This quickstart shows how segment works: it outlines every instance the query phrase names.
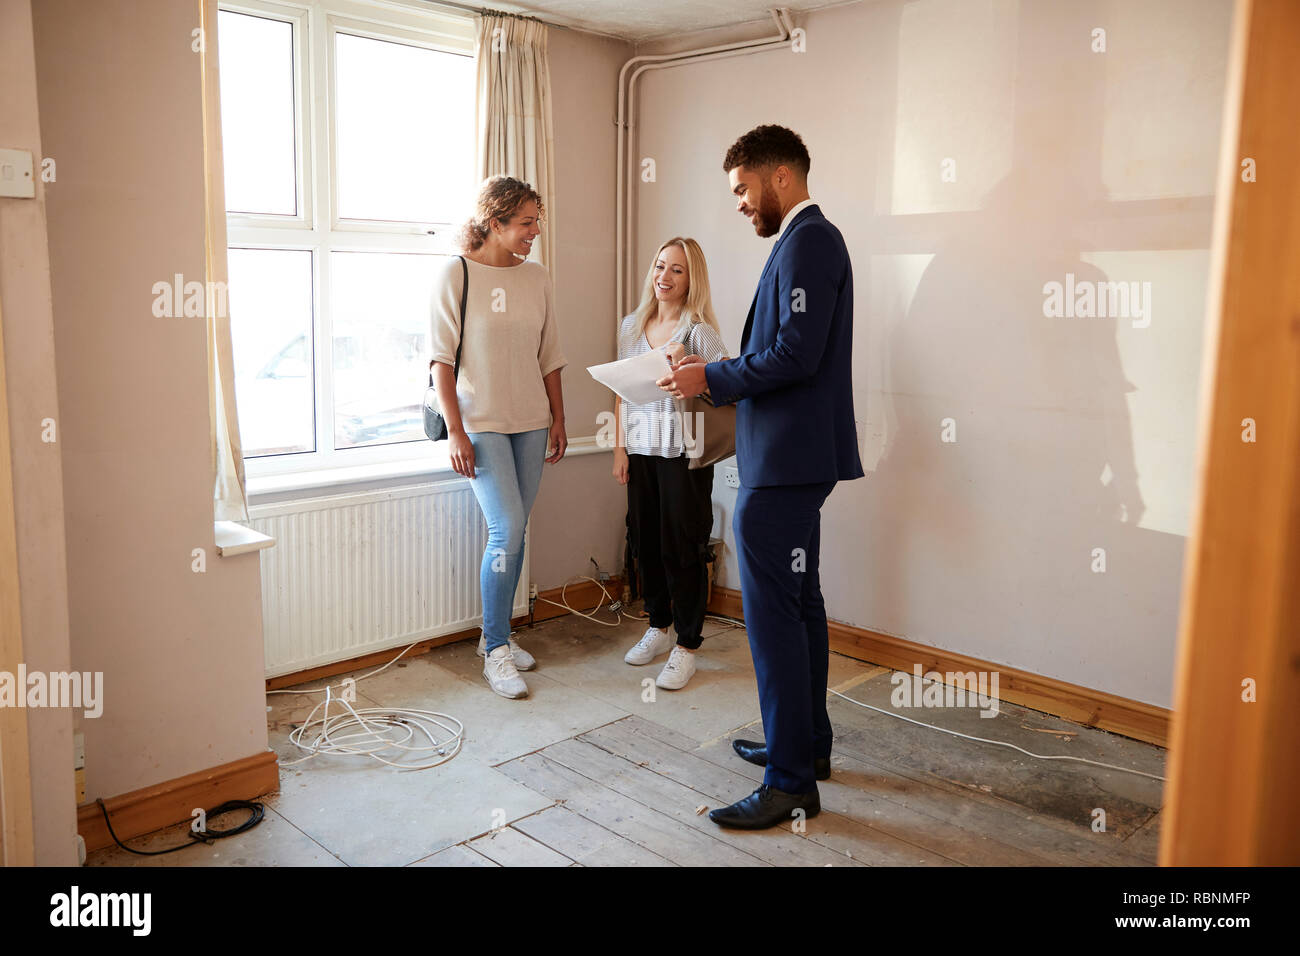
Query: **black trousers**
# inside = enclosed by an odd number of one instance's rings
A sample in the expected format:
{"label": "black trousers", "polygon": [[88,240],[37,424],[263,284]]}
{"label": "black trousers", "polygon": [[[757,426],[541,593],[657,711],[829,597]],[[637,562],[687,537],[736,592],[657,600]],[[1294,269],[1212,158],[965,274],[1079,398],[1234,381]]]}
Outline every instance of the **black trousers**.
{"label": "black trousers", "polygon": [[629,454],[628,500],[632,548],[640,569],[645,606],[651,626],[661,628],[675,625],[678,645],[696,650],[702,642],[701,632],[708,599],[707,549],[712,527],[713,466],[690,471],[688,457],[665,458],[649,455]]}

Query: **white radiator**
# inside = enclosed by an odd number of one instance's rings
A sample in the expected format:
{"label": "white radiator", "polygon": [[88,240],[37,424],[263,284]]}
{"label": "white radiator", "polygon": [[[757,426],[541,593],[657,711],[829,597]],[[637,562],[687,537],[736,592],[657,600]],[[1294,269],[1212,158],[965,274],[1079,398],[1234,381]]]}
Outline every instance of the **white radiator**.
{"label": "white radiator", "polygon": [[[276,546],[261,552],[261,567],[266,677],[273,677],[408,644],[419,640],[481,625],[480,565],[487,538],[486,524],[467,480],[462,479],[250,507],[250,526],[275,538]],[[524,562],[512,612],[516,615],[527,613],[530,543],[526,542]]]}

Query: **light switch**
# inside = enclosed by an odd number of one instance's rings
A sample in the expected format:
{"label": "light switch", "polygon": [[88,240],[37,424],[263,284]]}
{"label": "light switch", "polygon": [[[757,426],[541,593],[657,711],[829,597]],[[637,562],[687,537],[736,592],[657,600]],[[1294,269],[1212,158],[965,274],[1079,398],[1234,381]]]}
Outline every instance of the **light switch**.
{"label": "light switch", "polygon": [[27,198],[35,198],[35,189],[33,171],[33,157],[31,151],[8,149],[0,149],[0,197]]}

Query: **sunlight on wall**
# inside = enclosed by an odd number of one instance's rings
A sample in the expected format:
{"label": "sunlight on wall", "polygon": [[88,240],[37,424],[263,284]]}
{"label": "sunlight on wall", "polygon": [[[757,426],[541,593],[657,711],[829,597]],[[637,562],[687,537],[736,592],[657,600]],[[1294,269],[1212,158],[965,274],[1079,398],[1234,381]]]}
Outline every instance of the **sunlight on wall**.
{"label": "sunlight on wall", "polygon": [[[1100,123],[1102,179],[1111,200],[1150,199],[1209,195],[1214,192],[1219,143],[1205,131],[1217,129],[1221,118],[1227,44],[1206,44],[1206,36],[1227,37],[1231,24],[1231,5],[1200,0],[1145,0],[1113,5],[1106,17],[1107,41],[1104,109],[1099,117],[1083,118],[1082,129],[1095,130]],[[1159,46],[1150,40],[1158,35]]]}
{"label": "sunlight on wall", "polygon": [[1014,120],[1014,88],[1017,3],[1013,0],[973,0],[959,5],[939,0],[922,0],[903,7],[898,54],[898,95],[893,157],[893,178],[881,177],[882,187],[891,190],[885,207],[894,215],[959,211],[979,208],[990,188],[1006,173],[1011,164]]}

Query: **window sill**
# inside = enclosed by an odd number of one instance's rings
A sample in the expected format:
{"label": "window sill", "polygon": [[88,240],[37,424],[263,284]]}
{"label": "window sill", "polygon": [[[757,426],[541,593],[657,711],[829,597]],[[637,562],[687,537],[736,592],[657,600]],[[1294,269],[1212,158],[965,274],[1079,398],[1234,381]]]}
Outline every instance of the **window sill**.
{"label": "window sill", "polygon": [[277,543],[274,538],[250,528],[232,521],[216,521],[214,525],[214,537],[218,556],[230,557],[271,548]]}
{"label": "window sill", "polygon": [[[271,498],[299,492],[304,492],[399,479],[418,477],[430,480],[460,478],[449,465],[431,462],[427,459],[389,462],[271,475],[254,476],[246,478],[246,490],[250,505],[269,502]],[[586,436],[571,440],[566,450],[565,458],[607,452],[611,450],[597,443],[595,436]],[[264,501],[254,502],[255,497]]]}
{"label": "window sill", "polygon": [[455,474],[447,465],[431,464],[428,460],[385,462],[280,474],[249,477],[246,481],[246,490],[251,502],[251,498],[301,491],[308,491],[377,480],[422,476],[435,477]]}

